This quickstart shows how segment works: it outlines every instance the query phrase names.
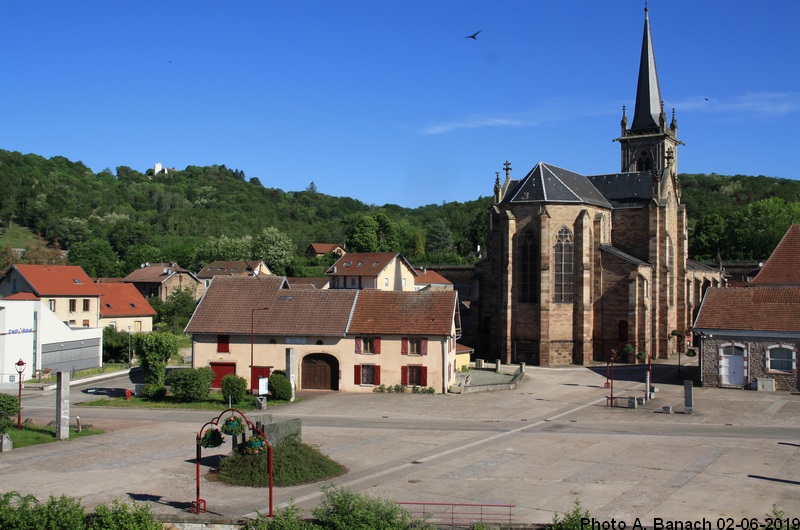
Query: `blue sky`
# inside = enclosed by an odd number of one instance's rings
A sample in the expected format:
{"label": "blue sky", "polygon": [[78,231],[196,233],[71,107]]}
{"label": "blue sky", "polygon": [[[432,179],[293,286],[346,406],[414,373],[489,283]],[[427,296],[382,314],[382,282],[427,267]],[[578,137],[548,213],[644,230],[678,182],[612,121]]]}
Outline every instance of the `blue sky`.
{"label": "blue sky", "polygon": [[[225,0],[57,1],[5,0],[0,7],[0,43],[6,75],[0,86],[0,149],[80,160],[95,172],[123,165],[143,172],[158,162],[181,170],[188,165],[224,164],[258,178],[265,186],[298,192],[314,182],[320,192],[379,205],[391,203],[409,207],[490,196],[496,171],[509,159],[513,177],[522,178],[539,160],[587,175],[619,171],[619,124],[623,104],[632,112],[644,20],[643,1],[430,0],[380,1]],[[800,179],[795,154],[800,146],[800,70],[798,66],[800,2],[767,0],[650,0],[649,15],[662,96],[668,113],[675,107],[679,124],[680,172],[759,175]],[[464,38],[480,29],[476,40]]]}

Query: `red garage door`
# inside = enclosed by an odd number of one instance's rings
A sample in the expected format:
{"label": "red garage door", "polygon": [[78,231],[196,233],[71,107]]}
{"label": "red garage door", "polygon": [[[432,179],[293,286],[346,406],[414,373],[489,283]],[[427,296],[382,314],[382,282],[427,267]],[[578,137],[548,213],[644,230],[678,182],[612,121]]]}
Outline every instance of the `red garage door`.
{"label": "red garage door", "polygon": [[222,379],[225,375],[232,374],[236,373],[236,363],[217,363],[211,362],[210,366],[214,372],[215,376],[212,384],[212,388],[219,389],[221,388],[221,383]]}

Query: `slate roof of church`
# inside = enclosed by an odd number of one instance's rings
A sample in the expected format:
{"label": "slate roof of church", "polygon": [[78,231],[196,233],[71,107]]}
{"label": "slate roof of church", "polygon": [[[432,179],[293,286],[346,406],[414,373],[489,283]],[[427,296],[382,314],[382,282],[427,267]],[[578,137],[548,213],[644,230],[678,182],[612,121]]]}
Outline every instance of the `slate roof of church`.
{"label": "slate roof of church", "polygon": [[754,286],[790,286],[800,286],[800,249],[800,224],[793,224],[789,228],[758,274],[750,283]]}
{"label": "slate roof of church", "polygon": [[646,171],[644,172],[620,173],[586,176],[590,183],[616,208],[628,206],[641,206],[650,202],[655,194],[655,184],[652,172]]}
{"label": "slate roof of church", "polygon": [[589,204],[611,209],[611,205],[587,177],[559,167],[539,162],[530,172],[513,187],[510,187],[503,201],[509,203],[540,203],[581,204]]}
{"label": "slate roof of church", "polygon": [[727,331],[779,333],[783,332],[796,333],[800,332],[800,287],[768,287],[758,288],[746,287],[744,288],[712,288],[707,290],[694,325],[694,331]]}

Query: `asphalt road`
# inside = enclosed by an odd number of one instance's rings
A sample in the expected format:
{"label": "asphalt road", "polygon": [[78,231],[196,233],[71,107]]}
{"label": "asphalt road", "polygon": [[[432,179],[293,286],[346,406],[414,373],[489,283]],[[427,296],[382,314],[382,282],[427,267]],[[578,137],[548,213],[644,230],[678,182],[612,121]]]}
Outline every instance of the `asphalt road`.
{"label": "asphalt road", "polygon": [[[556,369],[530,368],[518,388],[511,391],[455,395],[300,393],[300,402],[269,409],[275,419],[302,418],[303,439],[350,469],[337,483],[396,501],[458,503],[512,504],[515,522],[551,523],[554,513],[569,512],[576,497],[595,518],[651,525],[655,519],[682,520],[764,517],[777,503],[789,517],[800,517],[800,396],[794,394],[694,388],[694,414],[683,414],[683,381],[675,377],[675,366],[656,366],[656,398],[636,410],[606,407],[605,367]],[[86,387],[71,389],[72,415],[109,432],[105,434],[0,454],[0,471],[4,477],[0,491],[15,490],[43,495],[64,493],[79,496],[87,507],[116,498],[150,503],[155,513],[168,517],[184,517],[195,495],[194,434],[213,412],[82,407],[74,404],[92,398]],[[232,487],[202,479],[200,496],[208,502],[209,517],[236,518],[267,509],[267,491]],[[275,489],[274,506],[281,507],[291,500],[308,512],[320,499],[320,484]],[[643,396],[642,367],[617,369],[614,394]],[[25,417],[54,418],[55,396],[25,394]],[[125,378],[92,384],[90,388],[122,389],[133,382]],[[214,452],[204,452],[203,470],[214,463]],[[664,405],[672,406],[674,414],[661,413]]]}

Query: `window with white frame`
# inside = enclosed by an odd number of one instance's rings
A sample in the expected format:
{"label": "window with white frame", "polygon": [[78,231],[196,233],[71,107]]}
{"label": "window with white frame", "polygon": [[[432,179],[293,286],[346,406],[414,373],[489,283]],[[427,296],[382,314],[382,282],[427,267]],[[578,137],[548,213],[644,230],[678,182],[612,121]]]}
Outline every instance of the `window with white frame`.
{"label": "window with white frame", "polygon": [[766,367],[768,371],[793,372],[795,369],[795,352],[793,349],[778,345],[769,346],[766,352]]}

